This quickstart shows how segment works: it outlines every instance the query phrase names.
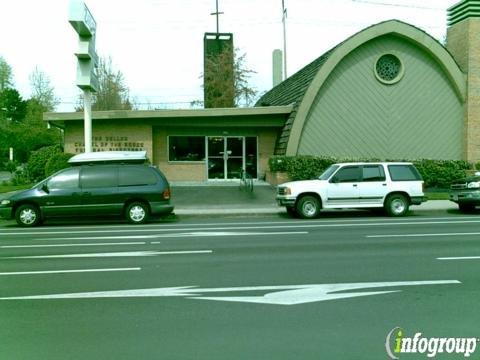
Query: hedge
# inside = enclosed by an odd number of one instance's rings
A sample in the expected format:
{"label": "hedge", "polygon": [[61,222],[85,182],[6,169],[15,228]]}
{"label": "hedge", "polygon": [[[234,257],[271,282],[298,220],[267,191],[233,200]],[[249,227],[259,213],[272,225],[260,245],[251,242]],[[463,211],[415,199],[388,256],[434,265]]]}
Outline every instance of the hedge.
{"label": "hedge", "polygon": [[[381,160],[377,159],[341,159],[329,157],[301,156],[274,156],[269,159],[269,165],[270,171],[287,172],[289,176],[292,180],[300,180],[313,179],[317,177],[329,166],[334,163],[345,162],[355,162],[359,161],[366,162],[377,162]],[[386,160],[389,161],[406,161],[414,163],[414,164],[424,179],[426,187],[430,188],[434,187],[439,188],[448,188],[451,183],[456,180],[465,177],[468,171],[473,169],[472,165],[466,161],[458,160],[436,160],[422,159],[420,160]]]}

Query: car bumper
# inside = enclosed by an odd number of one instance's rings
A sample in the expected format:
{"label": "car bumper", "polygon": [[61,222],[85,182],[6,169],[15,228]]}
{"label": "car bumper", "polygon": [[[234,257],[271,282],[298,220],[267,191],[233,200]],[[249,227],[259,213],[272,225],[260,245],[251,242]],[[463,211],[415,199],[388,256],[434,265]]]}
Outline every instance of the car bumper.
{"label": "car bumper", "polygon": [[7,219],[12,219],[13,217],[13,212],[11,207],[0,207],[0,218]]}
{"label": "car bumper", "polygon": [[173,212],[174,206],[170,204],[163,203],[158,203],[152,202],[154,203],[150,203],[151,211],[152,214],[155,215],[167,215]]}
{"label": "car bumper", "polygon": [[449,196],[450,200],[456,203],[470,204],[474,205],[475,204],[479,204],[480,206],[480,193],[479,189],[474,191],[465,191],[451,192]]}
{"label": "car bumper", "polygon": [[276,199],[278,205],[281,206],[292,207],[294,206],[296,201],[296,197],[281,196],[277,196]]}

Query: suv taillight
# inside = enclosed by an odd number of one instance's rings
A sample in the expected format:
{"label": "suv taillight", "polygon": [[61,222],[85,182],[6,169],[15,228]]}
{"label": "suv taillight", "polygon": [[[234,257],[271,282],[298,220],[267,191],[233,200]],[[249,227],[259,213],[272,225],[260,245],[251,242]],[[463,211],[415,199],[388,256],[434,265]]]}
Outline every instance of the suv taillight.
{"label": "suv taillight", "polygon": [[166,200],[170,199],[171,193],[170,188],[168,188],[164,190],[162,196],[163,194],[163,198]]}

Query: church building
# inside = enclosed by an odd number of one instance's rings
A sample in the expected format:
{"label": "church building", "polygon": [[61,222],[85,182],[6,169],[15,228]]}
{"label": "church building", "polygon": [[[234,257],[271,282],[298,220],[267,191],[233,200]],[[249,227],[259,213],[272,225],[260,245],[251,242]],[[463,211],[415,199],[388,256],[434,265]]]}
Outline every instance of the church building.
{"label": "church building", "polygon": [[[259,99],[255,107],[187,110],[123,111],[107,111],[93,112],[93,150],[146,150],[152,163],[156,165],[173,181],[204,181],[237,179],[240,169],[245,169],[255,178],[262,179],[268,169],[268,158],[274,155],[311,155],[344,158],[405,159],[462,159],[474,162],[480,162],[480,7],[476,0],[463,0],[448,9],[448,24],[446,44],[441,43],[419,28],[397,20],[389,20],[369,27],[348,38],[270,90]],[[83,151],[83,113],[46,113],[43,119],[65,130],[65,152],[78,153]]]}

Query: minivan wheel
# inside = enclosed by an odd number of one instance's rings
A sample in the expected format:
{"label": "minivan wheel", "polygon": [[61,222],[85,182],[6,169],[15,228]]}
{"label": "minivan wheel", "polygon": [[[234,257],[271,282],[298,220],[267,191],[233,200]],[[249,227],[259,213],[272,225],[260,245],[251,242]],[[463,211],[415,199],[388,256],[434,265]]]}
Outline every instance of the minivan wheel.
{"label": "minivan wheel", "polygon": [[29,204],[25,204],[18,207],[15,213],[15,218],[18,225],[25,227],[32,227],[37,225],[40,221],[40,212],[38,208],[34,205]]}
{"label": "minivan wheel", "polygon": [[296,206],[296,211],[298,215],[302,218],[308,219],[312,219],[317,217],[320,211],[321,206],[319,200],[313,196],[307,195],[299,199]]}
{"label": "minivan wheel", "polygon": [[135,224],[139,224],[144,223],[148,220],[149,214],[149,209],[147,205],[143,203],[139,202],[134,202],[129,205],[126,210],[126,217],[128,221]]}
{"label": "minivan wheel", "polygon": [[409,209],[409,202],[407,198],[403,195],[401,194],[395,194],[388,197],[385,204],[385,208],[387,212],[390,216],[405,216]]}

